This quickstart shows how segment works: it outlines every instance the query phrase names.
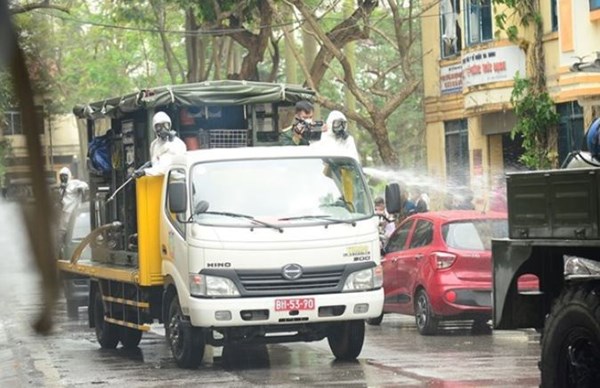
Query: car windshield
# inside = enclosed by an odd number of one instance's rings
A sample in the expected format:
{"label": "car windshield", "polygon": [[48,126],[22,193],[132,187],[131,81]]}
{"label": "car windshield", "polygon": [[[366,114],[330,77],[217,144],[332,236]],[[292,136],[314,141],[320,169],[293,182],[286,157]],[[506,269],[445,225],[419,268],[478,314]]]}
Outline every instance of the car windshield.
{"label": "car windshield", "polygon": [[452,222],[442,226],[442,236],[448,247],[465,250],[491,250],[491,239],[504,238],[508,236],[508,225],[507,220],[496,219],[473,220]]}
{"label": "car windshield", "polygon": [[301,158],[210,162],[195,165],[191,170],[192,192],[192,209],[196,209],[193,219],[199,224],[258,225],[251,218],[275,224],[306,223],[326,223],[355,220],[374,216],[369,195],[359,166],[353,159],[342,157],[334,158]]}

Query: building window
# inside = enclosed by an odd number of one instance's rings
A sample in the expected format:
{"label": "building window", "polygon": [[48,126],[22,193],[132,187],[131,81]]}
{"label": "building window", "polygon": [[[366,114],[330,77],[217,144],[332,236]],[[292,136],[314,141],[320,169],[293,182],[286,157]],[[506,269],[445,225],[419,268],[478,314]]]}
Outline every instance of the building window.
{"label": "building window", "polygon": [[590,10],[593,10],[600,9],[600,0],[589,0],[590,8]]}
{"label": "building window", "polygon": [[492,11],[491,0],[467,0],[467,5],[466,14],[468,29],[468,44],[470,45],[492,40],[493,36],[492,19]]}
{"label": "building window", "polygon": [[2,131],[3,135],[18,135],[23,133],[22,128],[21,116],[20,111],[14,110],[9,110],[4,113],[4,120],[0,121],[0,126],[2,127]]}
{"label": "building window", "polygon": [[462,36],[461,30],[458,22],[460,15],[460,0],[441,0],[440,5],[440,29],[441,31],[440,38],[442,58],[446,58],[459,55],[462,48],[461,40]]}
{"label": "building window", "polygon": [[580,150],[583,148],[584,136],[583,109],[577,102],[573,101],[571,102],[557,104],[556,109],[560,119],[558,131],[558,146],[559,166],[563,162],[571,151]]}
{"label": "building window", "polygon": [[470,180],[470,169],[468,143],[468,124],[465,118],[460,120],[456,120],[444,122],[445,132],[446,175],[448,183],[452,186],[469,186]]}
{"label": "building window", "polygon": [[558,30],[558,15],[557,0],[551,0],[551,27],[553,32]]}
{"label": "building window", "polygon": [[[3,119],[0,119],[0,129],[3,135],[20,135],[24,134],[22,121],[21,114],[20,110],[16,108],[10,108],[9,110],[5,111]],[[44,118],[43,107],[39,106],[35,106],[35,118],[37,126],[41,131],[40,133],[44,133]]]}

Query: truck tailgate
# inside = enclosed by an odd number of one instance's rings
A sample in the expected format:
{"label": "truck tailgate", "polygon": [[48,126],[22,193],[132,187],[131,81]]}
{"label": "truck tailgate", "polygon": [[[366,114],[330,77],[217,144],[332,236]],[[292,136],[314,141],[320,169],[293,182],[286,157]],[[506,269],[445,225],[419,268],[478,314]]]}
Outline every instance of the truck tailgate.
{"label": "truck tailgate", "polygon": [[539,171],[507,174],[507,189],[509,224],[509,235],[511,239],[526,239],[531,238],[552,239],[599,239],[599,203],[598,188],[600,183],[599,170],[592,168],[551,171]]}

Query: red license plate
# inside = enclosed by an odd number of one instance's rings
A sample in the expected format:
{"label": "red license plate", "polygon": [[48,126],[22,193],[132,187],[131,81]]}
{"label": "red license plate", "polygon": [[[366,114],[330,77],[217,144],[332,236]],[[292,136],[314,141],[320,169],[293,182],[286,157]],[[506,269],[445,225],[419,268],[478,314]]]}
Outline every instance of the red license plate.
{"label": "red license plate", "polygon": [[315,310],[315,298],[287,298],[285,299],[275,299],[275,311],[281,311],[304,310]]}

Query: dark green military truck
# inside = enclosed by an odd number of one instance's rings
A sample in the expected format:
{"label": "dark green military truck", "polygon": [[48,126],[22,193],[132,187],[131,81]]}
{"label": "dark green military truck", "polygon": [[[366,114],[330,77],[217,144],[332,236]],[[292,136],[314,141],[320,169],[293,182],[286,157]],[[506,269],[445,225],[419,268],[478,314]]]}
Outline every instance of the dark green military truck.
{"label": "dark green military truck", "polygon": [[[509,239],[492,241],[493,265],[493,296],[494,308],[493,317],[495,329],[535,328],[542,330],[540,367],[542,387],[600,387],[600,168],[579,168],[572,169],[515,173],[507,175],[507,191],[509,219]],[[539,280],[539,292],[520,291],[517,286],[519,277],[526,274],[536,275]]]}

